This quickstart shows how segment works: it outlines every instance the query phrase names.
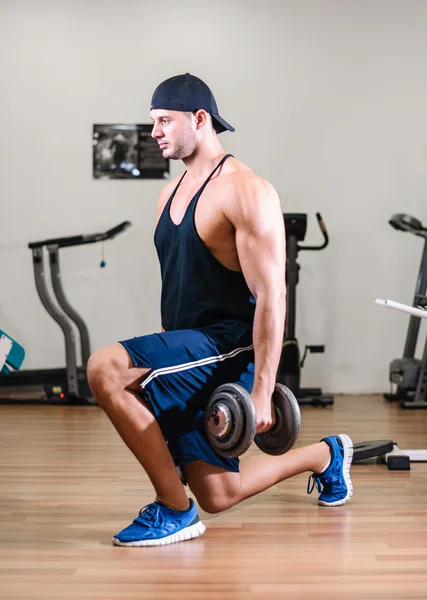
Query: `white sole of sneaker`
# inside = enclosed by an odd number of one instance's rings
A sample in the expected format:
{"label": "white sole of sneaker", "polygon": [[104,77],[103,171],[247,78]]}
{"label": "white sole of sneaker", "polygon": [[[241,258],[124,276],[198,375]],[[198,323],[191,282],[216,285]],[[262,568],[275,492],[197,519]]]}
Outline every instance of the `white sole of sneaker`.
{"label": "white sole of sneaker", "polygon": [[181,530],[176,533],[166,537],[158,539],[152,539],[128,542],[121,542],[117,539],[113,537],[113,544],[119,546],[131,547],[152,546],[156,546],[167,545],[172,543],[190,540],[199,537],[204,533],[206,528],[203,523],[200,521],[195,524]]}
{"label": "white sole of sneaker", "polygon": [[352,482],[350,476],[350,469],[353,457],[353,443],[351,439],[347,434],[341,434],[338,436],[341,440],[343,445],[344,452],[343,469],[343,475],[346,483],[347,489],[347,495],[343,499],[330,503],[318,500],[318,504],[323,506],[327,506],[329,507],[343,505],[349,501],[353,494],[353,487]]}

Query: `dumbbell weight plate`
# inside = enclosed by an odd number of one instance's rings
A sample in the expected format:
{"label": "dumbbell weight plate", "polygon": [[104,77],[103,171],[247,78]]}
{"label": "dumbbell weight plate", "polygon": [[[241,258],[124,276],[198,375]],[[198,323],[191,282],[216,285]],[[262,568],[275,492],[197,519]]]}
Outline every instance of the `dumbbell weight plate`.
{"label": "dumbbell weight plate", "polygon": [[285,386],[277,382],[273,394],[273,402],[276,412],[276,423],[271,429],[264,433],[259,434],[255,436],[255,443],[264,453],[272,455],[280,455],[285,453],[291,449],[295,442],[299,434],[301,423],[300,409],[297,401],[293,393]]}
{"label": "dumbbell weight plate", "polygon": [[245,452],[254,440],[256,429],[256,413],[250,395],[242,386],[232,383],[228,383],[217,388],[209,399],[206,411],[205,422],[206,433],[210,444],[217,454],[226,458],[231,458],[239,456]]}

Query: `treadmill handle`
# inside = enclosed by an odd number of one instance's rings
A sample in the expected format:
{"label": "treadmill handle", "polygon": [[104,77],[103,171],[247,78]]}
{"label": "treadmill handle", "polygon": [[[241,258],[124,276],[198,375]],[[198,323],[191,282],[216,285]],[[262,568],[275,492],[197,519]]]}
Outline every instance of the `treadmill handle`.
{"label": "treadmill handle", "polygon": [[127,228],[131,226],[131,222],[130,221],[126,221],[112,228],[105,233],[105,239],[112,239],[117,235],[120,233],[124,232]]}
{"label": "treadmill handle", "polygon": [[55,238],[37,242],[32,242],[28,244],[29,249],[41,248],[45,246],[57,246],[61,248],[82,245],[91,243],[95,243],[111,239],[120,233],[124,231],[131,225],[131,221],[125,221],[120,224],[102,233],[72,236],[59,238]]}

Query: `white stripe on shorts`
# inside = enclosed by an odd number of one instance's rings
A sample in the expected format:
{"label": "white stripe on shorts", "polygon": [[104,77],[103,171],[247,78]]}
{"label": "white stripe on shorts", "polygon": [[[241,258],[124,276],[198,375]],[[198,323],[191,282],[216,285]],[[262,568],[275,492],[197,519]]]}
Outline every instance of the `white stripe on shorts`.
{"label": "white stripe on shorts", "polygon": [[228,354],[212,356],[199,360],[163,368],[153,370],[150,374],[141,384],[141,388],[144,389],[147,384],[157,377],[163,375],[170,374],[191,369],[197,367],[217,362],[221,362],[230,358],[233,358],[243,352],[252,350],[255,346],[251,345],[249,346],[235,349]]}

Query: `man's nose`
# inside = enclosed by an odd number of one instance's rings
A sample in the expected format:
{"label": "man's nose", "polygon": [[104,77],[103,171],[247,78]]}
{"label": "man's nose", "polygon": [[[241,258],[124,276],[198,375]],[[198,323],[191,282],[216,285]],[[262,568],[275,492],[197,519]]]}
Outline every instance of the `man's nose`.
{"label": "man's nose", "polygon": [[158,123],[154,123],[151,135],[154,139],[158,139],[158,138],[162,137],[163,134],[160,126]]}

